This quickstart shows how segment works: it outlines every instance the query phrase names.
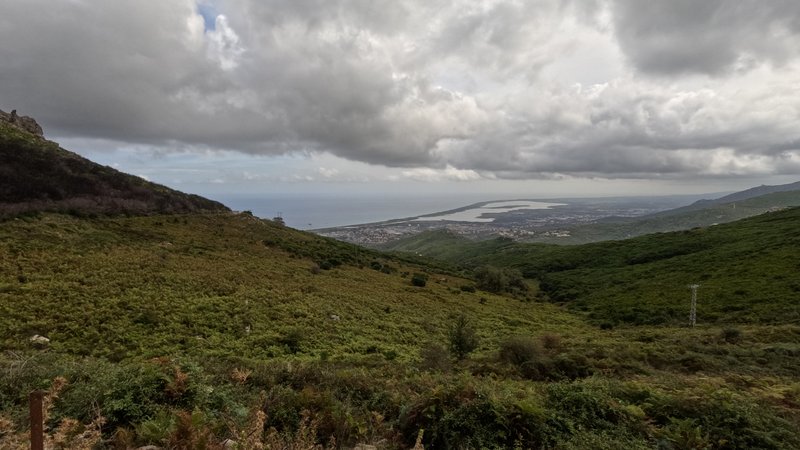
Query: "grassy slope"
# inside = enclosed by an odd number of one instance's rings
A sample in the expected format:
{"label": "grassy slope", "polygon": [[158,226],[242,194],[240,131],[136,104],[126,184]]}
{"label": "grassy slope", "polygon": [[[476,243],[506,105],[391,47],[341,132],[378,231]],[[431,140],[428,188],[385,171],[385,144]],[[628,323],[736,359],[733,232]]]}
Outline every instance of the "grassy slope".
{"label": "grassy slope", "polygon": [[[481,306],[478,295],[459,291],[458,287],[469,282],[446,275],[432,275],[427,288],[414,288],[402,273],[421,270],[398,262],[384,263],[397,269],[393,274],[346,265],[312,274],[313,261],[301,258],[281,248],[291,244],[298,253],[318,246],[335,248],[321,259],[348,259],[347,249],[357,249],[243,215],[152,217],[86,220],[48,214],[41,219],[8,221],[0,226],[0,252],[5,256],[0,263],[0,327],[5,348],[20,348],[33,333],[49,336],[56,351],[116,358],[170,354],[239,354],[251,357],[274,357],[286,353],[279,339],[293,329],[302,331],[310,357],[326,351],[333,357],[364,354],[365,348],[392,349],[406,358],[415,353],[420,341],[442,335],[442,323],[459,310],[476,317],[496,332],[484,340],[491,347],[497,337],[530,327],[538,329],[548,320],[556,331],[561,325],[574,326],[578,321],[552,307],[520,308],[519,301],[498,297]],[[365,249],[358,257],[367,263],[374,258]],[[332,313],[341,317],[341,321],[331,321]]]}
{"label": "grassy slope", "polygon": [[729,224],[678,232],[649,235],[627,240],[597,243],[571,247],[513,243],[502,239],[480,242],[472,242],[445,235],[429,235],[399,243],[395,248],[473,266],[486,264],[519,268],[528,276],[541,278],[543,289],[553,301],[569,301],[571,306],[590,312],[596,321],[639,323],[678,323],[684,320],[687,294],[686,285],[695,282],[702,283],[700,320],[723,322],[799,323],[800,315],[796,302],[800,291],[800,281],[797,277],[800,246],[800,208],[766,214]]}
{"label": "grassy slope", "polygon": [[[602,331],[553,304],[523,302],[480,292],[473,294],[457,289],[470,281],[433,273],[426,288],[412,287],[405,273],[426,269],[355,247],[292,230],[245,214],[88,219],[51,215],[0,222],[0,337],[5,354],[0,359],[0,412],[21,416],[26,393],[60,374],[71,381],[53,413],[90,420],[92,408],[99,407],[111,427],[135,424],[135,443],[167,443],[176,426],[170,415],[181,408],[200,411],[195,427],[209,426],[222,438],[218,420],[240,421],[263,389],[266,393],[267,425],[292,430],[305,408],[319,417],[321,439],[334,435],[341,444],[381,441],[388,449],[412,445],[418,429],[426,428],[425,443],[431,447],[454,446],[510,445],[517,440],[533,447],[588,448],[648,448],[660,441],[681,443],[685,433],[714,441],[735,438],[736,448],[789,448],[800,443],[796,405],[800,398],[797,360],[786,355],[800,353],[800,328],[751,325],[740,328],[744,340],[734,346],[720,341],[718,328],[636,328]],[[476,356],[452,369],[420,370],[419,353],[427,341],[445,342],[447,325],[459,311],[471,318],[482,340]],[[511,335],[536,336],[546,333],[559,337],[559,346],[542,354],[546,380],[529,382],[514,367],[496,360],[498,345]],[[47,350],[33,350],[27,340],[35,332],[53,339]],[[243,384],[228,377],[233,368],[253,374]],[[314,274],[310,269],[320,262],[339,266]],[[373,261],[395,270],[386,273],[370,268]],[[296,336],[297,354],[292,351],[292,336]]]}
{"label": "grassy slope", "polygon": [[186,194],[92,162],[51,142],[0,121],[0,218],[40,211],[74,212],[86,215],[95,214],[128,214],[181,213],[201,211],[227,211],[226,206],[196,195]]}
{"label": "grassy slope", "polygon": [[[46,386],[54,376],[66,376],[70,381],[53,414],[89,420],[95,407],[107,417],[108,436],[120,425],[132,427],[135,445],[168,443],[177,433],[174,413],[184,408],[198,412],[193,427],[212,430],[220,440],[230,433],[221,425],[244,421],[248,405],[260,405],[268,414],[267,425],[288,431],[296,427],[303,409],[317,415],[321,440],[334,435],[339,443],[373,442],[389,448],[411,447],[419,429],[426,429],[425,444],[431,447],[509,446],[518,441],[533,448],[648,448],[660,441],[686,444],[684,434],[715,442],[726,439],[736,443],[728,448],[789,448],[799,445],[797,403],[800,399],[797,361],[786,354],[800,354],[800,327],[743,326],[741,343],[720,342],[719,328],[628,328],[601,331],[558,306],[458,290],[467,280],[432,273],[426,288],[411,287],[407,274],[427,269],[358,248],[296,231],[243,214],[84,219],[52,214],[0,222],[0,325],[3,354],[0,359],[0,414],[22,416],[28,390]],[[420,365],[420,351],[428,341],[446,342],[446,327],[459,311],[471,318],[482,341],[476,355],[450,369]],[[556,336],[557,347],[537,352],[538,382],[525,381],[525,370],[496,360],[498,345],[512,335],[537,336],[546,333]],[[53,340],[46,350],[34,350],[26,339],[36,332]],[[229,377],[233,368],[252,374],[244,380]],[[317,263],[335,268],[312,273]],[[373,260],[389,271],[371,269]]]}

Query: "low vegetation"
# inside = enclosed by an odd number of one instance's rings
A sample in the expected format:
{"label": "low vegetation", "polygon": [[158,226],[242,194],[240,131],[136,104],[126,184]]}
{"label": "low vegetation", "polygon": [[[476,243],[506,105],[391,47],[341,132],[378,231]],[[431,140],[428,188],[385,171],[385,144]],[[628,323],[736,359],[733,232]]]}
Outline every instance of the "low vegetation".
{"label": "low vegetation", "polygon": [[487,265],[519,271],[532,282],[538,282],[540,299],[567,305],[572,310],[586,315],[591,322],[609,327],[621,324],[650,325],[687,323],[689,294],[686,285],[700,283],[698,321],[720,325],[742,323],[798,324],[800,312],[796,306],[800,285],[796,255],[800,253],[800,207],[765,214],[733,223],[677,232],[656,234],[620,241],[604,242],[579,246],[553,246],[538,244],[520,244],[507,239],[474,242],[444,234],[430,235],[416,243],[407,240],[403,247],[414,252],[479,269]]}
{"label": "low vegetation", "polygon": [[[178,448],[216,448],[230,438],[243,448],[340,447],[368,444],[383,448],[800,448],[800,381],[800,327],[792,323],[764,324],[755,317],[736,325],[701,322],[700,327],[638,325],[602,330],[580,315],[545,301],[549,295],[527,279],[528,295],[496,294],[472,287],[481,283],[445,270],[327,240],[244,214],[219,214],[83,218],[49,213],[0,222],[0,430],[0,448],[25,444],[27,394],[35,389],[56,390],[48,420],[50,439],[85,436],[100,446],[122,448],[150,445]],[[425,286],[413,285],[414,273],[426,275]],[[50,338],[46,345],[29,341],[36,334]],[[71,440],[73,449],[88,444]]]}

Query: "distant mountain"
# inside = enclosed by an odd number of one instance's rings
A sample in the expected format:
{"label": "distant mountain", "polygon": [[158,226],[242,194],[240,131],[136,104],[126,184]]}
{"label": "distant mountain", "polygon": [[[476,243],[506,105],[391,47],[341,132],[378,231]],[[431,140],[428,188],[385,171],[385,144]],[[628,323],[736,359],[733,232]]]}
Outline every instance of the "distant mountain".
{"label": "distant mountain", "polygon": [[[763,195],[745,198],[743,194],[737,202],[725,202],[713,200],[635,218],[623,218],[609,219],[596,223],[577,226],[568,230],[570,235],[565,237],[535,236],[529,241],[535,242],[566,244],[575,244],[624,239],[647,234],[684,230],[721,224],[754,216],[767,212],[800,205],[800,190],[791,190],[787,191],[778,191]],[[743,192],[731,195],[736,197]]]}
{"label": "distant mountain", "polygon": [[564,228],[558,236],[548,233],[535,234],[525,242],[534,242],[572,245],[630,238],[647,234],[676,231],[722,224],[789,207],[800,206],[800,182],[790,184],[775,186],[762,186],[731,194],[713,200],[700,200],[686,206],[637,217],[610,217],[596,222]]}
{"label": "distant mountain", "polygon": [[653,216],[664,215],[674,215],[678,213],[703,209],[718,205],[727,204],[731,204],[735,202],[739,202],[771,194],[794,191],[800,192],[800,181],[782,185],[773,185],[775,186],[764,185],[737,192],[714,199],[707,199],[699,200],[687,206],[655,214]]}
{"label": "distant mountain", "polygon": [[136,214],[181,213],[207,211],[228,211],[227,207],[217,202],[195,195],[186,194],[95,163],[63,148],[44,138],[41,128],[34,119],[0,111],[0,218],[41,211],[68,212],[78,214]]}

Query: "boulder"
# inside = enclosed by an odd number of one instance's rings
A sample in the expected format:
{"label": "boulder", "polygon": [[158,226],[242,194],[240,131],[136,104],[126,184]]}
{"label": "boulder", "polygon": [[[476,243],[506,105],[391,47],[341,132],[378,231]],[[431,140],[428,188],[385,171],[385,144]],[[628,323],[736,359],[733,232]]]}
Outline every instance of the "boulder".
{"label": "boulder", "polygon": [[29,339],[32,344],[39,346],[46,346],[50,343],[50,339],[44,336],[43,336],[36,334]]}
{"label": "boulder", "polygon": [[0,109],[0,121],[10,124],[20,129],[40,137],[43,137],[43,129],[33,118],[26,116],[19,116],[15,110],[12,110],[11,113],[6,113]]}

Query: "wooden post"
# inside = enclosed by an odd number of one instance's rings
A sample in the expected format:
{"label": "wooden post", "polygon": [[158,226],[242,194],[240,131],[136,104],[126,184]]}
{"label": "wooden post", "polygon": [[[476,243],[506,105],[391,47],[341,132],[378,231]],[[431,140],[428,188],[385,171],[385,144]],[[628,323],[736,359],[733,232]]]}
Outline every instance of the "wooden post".
{"label": "wooden post", "polygon": [[31,444],[31,450],[44,450],[44,443],[43,404],[44,391],[32,391],[29,396],[30,414]]}

